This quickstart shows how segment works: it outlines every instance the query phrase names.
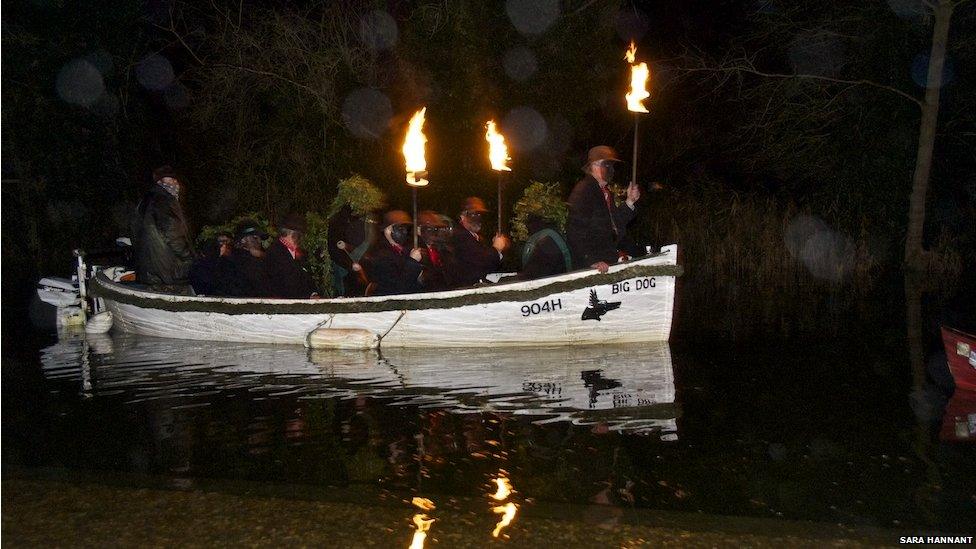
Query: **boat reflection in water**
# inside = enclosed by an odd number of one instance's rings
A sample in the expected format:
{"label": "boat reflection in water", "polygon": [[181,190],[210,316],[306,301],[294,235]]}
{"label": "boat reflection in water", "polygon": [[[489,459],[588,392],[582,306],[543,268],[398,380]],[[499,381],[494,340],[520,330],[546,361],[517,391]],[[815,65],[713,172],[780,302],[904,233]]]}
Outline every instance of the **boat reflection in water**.
{"label": "boat reflection in water", "polygon": [[123,394],[128,402],[175,399],[173,406],[186,405],[180,399],[198,400],[225,390],[242,389],[301,398],[370,396],[391,399],[390,404],[417,405],[459,413],[488,412],[538,416],[537,422],[571,421],[577,424],[601,424],[614,431],[660,433],[666,441],[677,438],[675,394],[670,348],[664,343],[587,347],[476,349],[395,349],[383,352],[365,351],[308,350],[302,347],[162,339],[126,334],[93,336],[81,334],[64,336],[57,344],[42,350],[42,363],[48,379],[79,379],[83,395]]}

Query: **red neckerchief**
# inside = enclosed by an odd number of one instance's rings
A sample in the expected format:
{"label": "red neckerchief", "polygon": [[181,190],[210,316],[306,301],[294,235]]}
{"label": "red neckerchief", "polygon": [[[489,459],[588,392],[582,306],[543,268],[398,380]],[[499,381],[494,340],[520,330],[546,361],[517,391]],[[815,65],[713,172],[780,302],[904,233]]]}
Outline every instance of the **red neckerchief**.
{"label": "red neckerchief", "polygon": [[613,209],[612,203],[611,192],[609,188],[609,184],[601,187],[601,191],[603,192],[605,202],[606,202],[608,209],[612,211]]}
{"label": "red neckerchief", "polygon": [[439,254],[433,246],[427,245],[428,253],[432,264],[439,267],[441,266],[441,260]]}
{"label": "red neckerchief", "polygon": [[391,246],[394,252],[398,255],[403,255],[404,247],[401,245],[395,243],[391,243]]}
{"label": "red neckerchief", "polygon": [[294,259],[299,259],[303,257],[304,253],[302,249],[292,242],[284,237],[279,237],[279,242],[287,249]]}

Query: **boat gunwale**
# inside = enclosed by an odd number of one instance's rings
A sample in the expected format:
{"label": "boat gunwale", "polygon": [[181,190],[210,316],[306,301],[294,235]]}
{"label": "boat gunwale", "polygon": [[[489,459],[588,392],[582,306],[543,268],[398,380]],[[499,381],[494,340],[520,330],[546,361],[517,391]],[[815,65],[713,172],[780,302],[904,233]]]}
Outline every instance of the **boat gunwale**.
{"label": "boat gunwale", "polygon": [[[101,271],[93,280],[90,289],[93,296],[132,306],[175,312],[205,312],[237,315],[244,314],[326,314],[359,313],[457,308],[462,306],[515,301],[533,301],[551,295],[593,286],[610,284],[637,277],[667,276],[676,277],[683,273],[682,267],[676,264],[677,254],[674,248],[663,252],[611,266],[609,273],[603,274],[587,269],[530,281],[503,283],[439,292],[354,298],[307,299],[251,298],[231,298],[207,296],[182,296],[132,288],[110,280]],[[662,257],[670,261],[659,263]]]}

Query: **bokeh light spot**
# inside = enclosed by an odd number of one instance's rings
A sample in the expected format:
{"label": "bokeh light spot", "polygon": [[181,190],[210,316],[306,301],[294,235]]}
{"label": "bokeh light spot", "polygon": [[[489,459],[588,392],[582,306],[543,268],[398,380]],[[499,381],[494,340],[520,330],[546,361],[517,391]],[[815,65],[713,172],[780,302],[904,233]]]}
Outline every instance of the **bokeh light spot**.
{"label": "bokeh light spot", "polygon": [[532,77],[536,72],[538,68],[536,56],[532,50],[523,46],[518,46],[507,51],[504,56],[503,61],[503,66],[506,73],[511,79],[521,82],[525,81]]}
{"label": "bokeh light spot", "polygon": [[371,88],[358,88],[347,95],[342,104],[342,118],[345,125],[355,137],[363,139],[377,139],[388,129],[393,113],[391,101],[385,94],[378,90]]}
{"label": "bokeh light spot", "polygon": [[172,84],[175,79],[175,73],[171,63],[167,58],[159,54],[151,54],[140,61],[135,68],[136,77],[140,84],[148,90],[157,91],[162,91],[168,88]]}
{"label": "bokeh light spot", "polygon": [[76,59],[64,65],[59,72],[56,79],[56,89],[60,97],[67,102],[85,107],[92,106],[103,94],[105,89],[102,75],[94,65],[85,59]]}
{"label": "bokeh light spot", "polygon": [[548,134],[548,128],[545,120],[541,114],[533,108],[524,106],[514,108],[507,114],[503,121],[503,134],[510,138],[514,149],[524,152],[534,150],[546,141]]}
{"label": "bokeh light spot", "polygon": [[390,49],[394,47],[398,40],[398,29],[397,24],[393,17],[387,12],[383,10],[374,10],[364,16],[361,20],[360,28],[362,40],[369,48],[378,51]]}
{"label": "bokeh light spot", "polygon": [[506,12],[511,22],[522,35],[538,35],[544,33],[556,20],[560,14],[559,0],[506,0]]}

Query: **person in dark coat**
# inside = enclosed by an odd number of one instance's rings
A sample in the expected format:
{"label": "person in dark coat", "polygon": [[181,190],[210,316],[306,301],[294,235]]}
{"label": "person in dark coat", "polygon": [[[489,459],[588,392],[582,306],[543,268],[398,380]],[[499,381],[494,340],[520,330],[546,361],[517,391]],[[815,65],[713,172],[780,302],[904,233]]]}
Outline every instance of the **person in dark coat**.
{"label": "person in dark coat", "polygon": [[421,263],[422,253],[420,248],[409,249],[413,238],[413,224],[409,214],[400,210],[393,210],[384,215],[382,238],[373,244],[362,261],[370,283],[368,295],[375,296],[416,293],[421,291],[420,278],[423,268]]}
{"label": "person in dark coat", "polygon": [[628,187],[625,204],[616,205],[608,185],[613,177],[613,164],[620,161],[615,151],[606,145],[590,148],[585,166],[586,176],[576,184],[569,198],[569,215],[567,225],[567,236],[575,268],[596,268],[602,273],[607,272],[609,265],[618,262],[619,255],[617,243],[626,230],[626,226],[634,217],[634,205],[640,197],[640,190],[633,181]]}
{"label": "person in dark coat", "polygon": [[178,176],[170,166],[163,166],[153,171],[153,184],[138,204],[133,225],[133,237],[137,260],[137,280],[158,290],[183,293],[189,292],[189,273],[195,254],[190,238],[187,221],[179,201],[182,184]]}
{"label": "person in dark coat", "polygon": [[360,262],[366,252],[377,239],[376,221],[372,215],[360,216],[354,214],[350,205],[346,204],[329,220],[328,231],[329,238],[328,251],[332,262],[333,286],[336,296],[363,296],[368,282]]}
{"label": "person in dark coat", "polygon": [[262,244],[269,237],[255,220],[246,219],[239,222],[235,230],[236,244],[230,255],[230,259],[236,268],[231,274],[237,278],[238,296],[247,297],[272,297],[272,286],[268,271],[267,253]]}
{"label": "person in dark coat", "polygon": [[320,297],[315,284],[307,269],[306,254],[300,245],[307,228],[304,217],[295,213],[285,216],[279,223],[278,238],[271,243],[266,252],[267,274],[270,285],[269,292],[271,297],[300,299]]}
{"label": "person in dark coat", "polygon": [[547,222],[539,216],[530,214],[526,221],[526,226],[530,235],[523,248],[522,257],[522,269],[518,272],[517,279],[522,280],[530,280],[565,273],[572,269],[571,255],[566,243],[554,224]]}
{"label": "person in dark coat", "polygon": [[456,287],[470,286],[479,282],[489,273],[496,272],[500,269],[503,255],[510,245],[509,239],[503,235],[495,235],[490,246],[484,240],[480,233],[482,225],[482,216],[489,211],[479,197],[469,197],[463,202],[459,218],[460,224],[453,232],[451,241],[454,254],[455,265],[453,279]]}
{"label": "person in dark coat", "polygon": [[422,245],[422,260],[423,270],[420,282],[423,290],[429,292],[446,290],[454,287],[453,276],[455,269],[454,256],[450,246],[450,239],[452,230],[450,219],[430,210],[421,211],[418,217],[419,234]]}
{"label": "person in dark coat", "polygon": [[201,256],[194,261],[189,272],[189,281],[196,295],[224,296],[243,296],[247,295],[236,266],[231,261],[234,239],[232,234],[228,232],[219,232],[212,241],[205,243],[201,252]]}

